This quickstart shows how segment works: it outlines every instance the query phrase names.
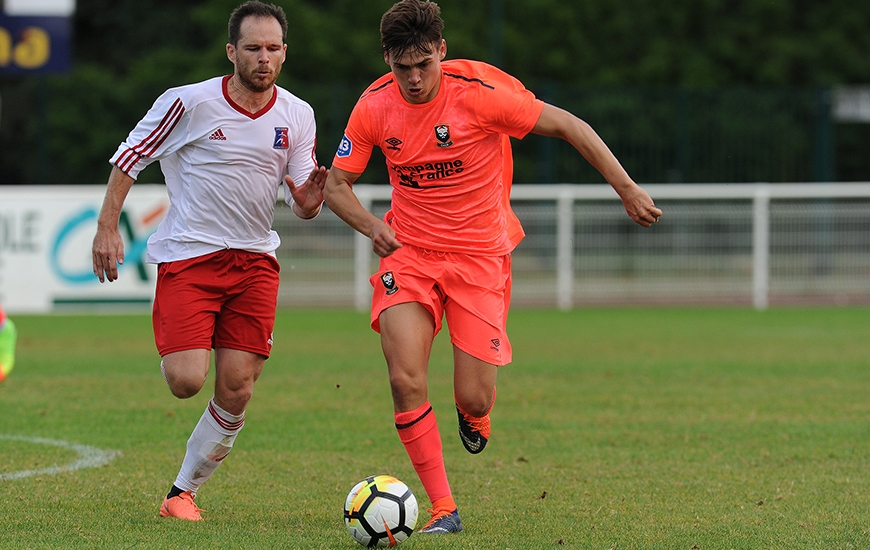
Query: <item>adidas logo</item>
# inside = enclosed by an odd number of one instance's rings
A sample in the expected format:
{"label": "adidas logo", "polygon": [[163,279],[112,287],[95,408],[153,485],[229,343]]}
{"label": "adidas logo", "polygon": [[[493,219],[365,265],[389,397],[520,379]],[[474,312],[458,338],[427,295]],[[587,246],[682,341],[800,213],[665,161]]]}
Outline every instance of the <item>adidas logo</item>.
{"label": "adidas logo", "polygon": [[226,136],[225,136],[220,128],[213,133],[209,136],[208,140],[216,140],[223,141],[227,140]]}

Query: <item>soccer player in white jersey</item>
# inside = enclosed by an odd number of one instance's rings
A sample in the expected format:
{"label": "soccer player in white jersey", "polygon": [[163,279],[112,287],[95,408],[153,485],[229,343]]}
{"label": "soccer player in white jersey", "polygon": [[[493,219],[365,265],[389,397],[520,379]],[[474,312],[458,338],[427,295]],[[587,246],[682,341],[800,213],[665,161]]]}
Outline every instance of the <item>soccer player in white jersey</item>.
{"label": "soccer player in white jersey", "polygon": [[279,267],[274,253],[281,241],[271,228],[279,187],[283,183],[285,200],[300,219],[312,219],[319,213],[323,200],[322,191],[327,171],[315,158],[315,122],[312,107],[275,84],[286,56],[287,20],[282,8],[252,0],[237,7],[230,16],[227,55],[234,66],[233,74],[165,91],[111,158],[112,167],[93,245],[94,274],[103,282],[118,279],[118,265],[124,263],[124,244],[117,225],[124,201],[141,169],[159,159],[170,199],[169,212],[148,241],[146,261],[159,265],[152,326],[165,380],[174,396],[187,399],[202,390],[208,373],[212,348],[215,356],[215,392],[190,437],[180,471],[160,509],[160,515],[194,521],[203,519],[194,499],[198,490],[228,455],[245,420],[245,409],[271,348],[279,282]]}

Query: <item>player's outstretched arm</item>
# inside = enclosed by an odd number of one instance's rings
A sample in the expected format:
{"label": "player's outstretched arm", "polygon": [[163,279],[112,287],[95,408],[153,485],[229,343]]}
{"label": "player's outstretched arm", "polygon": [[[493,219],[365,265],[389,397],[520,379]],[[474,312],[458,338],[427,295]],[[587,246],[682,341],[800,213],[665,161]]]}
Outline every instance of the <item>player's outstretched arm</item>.
{"label": "player's outstretched arm", "polygon": [[633,181],[597,133],[584,121],[564,110],[546,103],[537,123],[531,132],[541,135],[561,138],[569,142],[604,176],[621,198],[628,216],[641,226],[648,227],[659,220],[663,212],[654,203],[649,194]]}
{"label": "player's outstretched arm", "polygon": [[370,238],[372,242],[373,251],[381,257],[387,257],[403,245],[396,239],[395,232],[390,226],[367,211],[361,204],[352,190],[352,186],[361,174],[352,173],[333,167],[328,174],[324,188],[324,194],[325,202],[333,212],[355,230]]}
{"label": "player's outstretched arm", "polygon": [[296,186],[292,178],[288,175],[284,177],[285,183],[293,199],[293,203],[292,207],[295,214],[302,219],[311,219],[317,216],[320,212],[323,201],[323,188],[327,177],[328,171],[324,166],[320,166],[312,170],[305,182],[302,185]]}
{"label": "player's outstretched arm", "polygon": [[135,180],[114,166],[109,177],[105,198],[98,218],[96,234],[93,243],[92,253],[94,274],[98,277],[101,283],[107,281],[112,282],[118,278],[118,264],[124,264],[124,243],[118,227],[121,210],[125,200]]}

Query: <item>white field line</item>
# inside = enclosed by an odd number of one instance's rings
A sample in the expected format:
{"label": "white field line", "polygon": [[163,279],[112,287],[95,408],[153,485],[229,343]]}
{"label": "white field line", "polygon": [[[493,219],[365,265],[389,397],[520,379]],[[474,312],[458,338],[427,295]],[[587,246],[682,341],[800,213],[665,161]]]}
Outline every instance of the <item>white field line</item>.
{"label": "white field line", "polygon": [[21,471],[9,473],[0,473],[0,480],[8,480],[24,478],[39,475],[53,475],[88,468],[101,466],[108,463],[121,454],[121,451],[107,450],[102,450],[94,447],[72,443],[66,441],[41,438],[0,434],[0,440],[21,441],[36,444],[55,446],[74,451],[79,454],[79,458],[65,465],[51,467],[42,469]]}

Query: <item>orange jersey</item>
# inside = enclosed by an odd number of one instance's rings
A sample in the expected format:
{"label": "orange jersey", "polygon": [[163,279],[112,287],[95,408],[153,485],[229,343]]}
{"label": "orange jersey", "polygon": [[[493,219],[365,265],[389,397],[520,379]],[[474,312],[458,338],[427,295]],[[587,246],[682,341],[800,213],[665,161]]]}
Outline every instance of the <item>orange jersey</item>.
{"label": "orange jersey", "polygon": [[384,218],[395,230],[399,241],[432,250],[480,255],[502,255],[510,252],[525,235],[510,206],[509,198],[513,166],[508,136],[522,138],[530,132],[538,121],[544,105],[516,79],[492,66],[477,61],[451,60],[442,63],[442,80],[437,96],[425,104],[410,104],[404,99],[391,73],[379,79],[361,96],[350,117],[342,142],[334,159],[333,166],[351,173],[363,173],[376,145],[383,151],[393,188],[391,209]]}

